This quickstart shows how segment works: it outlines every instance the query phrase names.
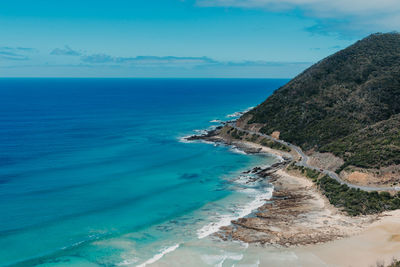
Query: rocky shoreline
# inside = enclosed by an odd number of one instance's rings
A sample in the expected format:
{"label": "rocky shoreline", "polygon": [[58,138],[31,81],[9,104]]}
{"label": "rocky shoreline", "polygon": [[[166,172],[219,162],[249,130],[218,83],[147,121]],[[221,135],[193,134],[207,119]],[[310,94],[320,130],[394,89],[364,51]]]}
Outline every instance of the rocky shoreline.
{"label": "rocky shoreline", "polygon": [[[192,135],[184,138],[185,140],[190,142],[199,141],[214,142],[212,143],[236,147],[247,154],[268,153],[281,157],[285,160],[293,159],[291,155],[287,153],[283,153],[282,151],[274,150],[262,146],[258,144],[250,143],[252,142],[239,141],[225,138],[225,137],[219,134],[223,126],[219,126],[214,129],[210,130],[209,129],[206,133],[198,135]],[[226,125],[229,123],[234,123],[234,121],[229,121],[227,122],[221,122],[222,125]],[[268,149],[268,152],[264,151]]]}
{"label": "rocky shoreline", "polygon": [[379,216],[373,216],[351,217],[345,215],[329,204],[327,200],[321,195],[312,183],[305,178],[293,176],[282,169],[278,169],[273,173],[268,174],[270,181],[274,186],[273,198],[261,207],[251,216],[233,221],[231,225],[223,228],[216,235],[223,240],[239,240],[248,243],[253,243],[278,247],[285,247],[302,246],[323,243],[342,238],[358,233],[371,223],[376,220]]}
{"label": "rocky shoreline", "polygon": [[219,134],[219,130],[223,127],[219,127],[204,134],[187,138],[188,141],[204,140],[205,141],[234,146],[249,154],[256,153],[272,153],[281,157],[281,161],[266,168],[256,167],[243,174],[254,174],[254,178],[247,182],[253,182],[259,179],[267,179],[274,187],[273,197],[249,216],[232,221],[230,226],[223,227],[214,235],[223,240],[234,240],[266,246],[281,247],[293,247],[324,243],[356,234],[378,219],[379,215],[352,217],[347,216],[331,205],[310,180],[300,175],[287,172],[286,167],[294,158],[287,154],[244,141],[236,141],[228,140]]}

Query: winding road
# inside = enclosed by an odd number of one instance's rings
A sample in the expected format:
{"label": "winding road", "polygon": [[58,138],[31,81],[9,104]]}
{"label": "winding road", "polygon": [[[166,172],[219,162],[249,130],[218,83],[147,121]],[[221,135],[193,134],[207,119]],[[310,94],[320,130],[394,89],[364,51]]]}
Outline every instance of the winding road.
{"label": "winding road", "polygon": [[301,148],[290,143],[272,137],[268,135],[253,131],[243,129],[237,126],[233,123],[229,123],[229,127],[230,126],[237,130],[251,134],[258,135],[264,137],[273,141],[287,146],[298,153],[301,159],[301,160],[296,163],[297,166],[301,166],[309,168],[315,170],[317,170],[327,175],[341,184],[345,184],[351,188],[358,189],[366,191],[400,191],[400,187],[372,187],[355,185],[342,180],[336,173],[331,171],[315,167],[308,164],[309,157],[303,152]]}

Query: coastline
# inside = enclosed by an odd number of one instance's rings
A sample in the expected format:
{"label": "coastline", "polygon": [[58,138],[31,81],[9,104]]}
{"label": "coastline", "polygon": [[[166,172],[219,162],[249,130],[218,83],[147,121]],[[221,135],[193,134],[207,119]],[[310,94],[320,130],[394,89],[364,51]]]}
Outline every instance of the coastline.
{"label": "coastline", "polygon": [[252,217],[247,218],[243,218],[233,221],[231,226],[221,229],[219,236],[225,240],[231,239],[238,240],[248,243],[253,243],[280,248],[297,247],[324,243],[358,234],[369,225],[377,220],[380,216],[376,215],[353,217],[347,216],[332,206],[326,198],[320,194],[312,182],[304,177],[293,175],[282,169],[279,169],[270,174],[270,181],[274,186],[273,196],[270,203],[266,203],[257,210]]}
{"label": "coastline", "polygon": [[[374,215],[348,216],[330,204],[327,198],[318,190],[313,182],[304,176],[286,170],[286,163],[276,169],[255,167],[251,171],[256,173],[262,179],[269,177],[269,182],[274,185],[273,196],[271,200],[252,212],[252,216],[247,216],[231,221],[231,225],[222,227],[214,236],[225,241],[238,241],[253,244],[257,247],[268,248],[284,248],[294,250],[301,254],[317,254],[321,251],[321,260],[329,264],[329,262],[358,266],[364,265],[355,264],[350,258],[343,259],[343,257],[335,258],[323,254],[324,248],[329,248],[333,256],[343,250],[343,244],[353,244],[354,240],[368,238],[381,228],[389,232],[395,232],[400,229],[394,222],[400,222],[400,211],[392,211]],[[192,141],[199,140],[208,142],[221,143],[240,149],[247,153],[269,153],[281,158],[281,163],[297,157],[291,153],[285,152],[250,142],[227,139],[217,133],[221,126],[200,136],[192,136],[187,139]],[[369,252],[369,256],[359,262],[373,264],[379,259],[390,261],[393,256],[400,256],[400,250],[390,250],[390,254],[380,252],[376,247],[374,251]],[[393,246],[392,242],[398,242],[395,246],[400,248],[400,236],[395,234],[387,240],[379,240],[382,249]]]}

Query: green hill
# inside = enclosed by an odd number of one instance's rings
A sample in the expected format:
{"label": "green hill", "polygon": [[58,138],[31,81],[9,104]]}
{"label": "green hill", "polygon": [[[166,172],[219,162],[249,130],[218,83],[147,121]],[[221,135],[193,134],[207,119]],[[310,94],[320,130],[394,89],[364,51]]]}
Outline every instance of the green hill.
{"label": "green hill", "polygon": [[396,33],[374,34],[333,55],[326,58],[308,69],[279,89],[263,103],[241,117],[238,122],[243,127],[257,128],[260,132],[270,134],[274,131],[279,131],[281,139],[291,142],[300,146],[305,150],[314,149],[325,152],[332,152],[345,160],[346,166],[350,164],[361,167],[377,167],[400,163],[400,115],[400,34]]}

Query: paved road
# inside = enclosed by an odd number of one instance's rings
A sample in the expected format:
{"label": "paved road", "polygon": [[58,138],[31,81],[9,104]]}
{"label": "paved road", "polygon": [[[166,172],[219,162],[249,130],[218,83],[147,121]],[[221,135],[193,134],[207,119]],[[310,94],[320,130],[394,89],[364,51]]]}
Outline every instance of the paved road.
{"label": "paved road", "polygon": [[230,123],[229,125],[234,128],[241,131],[246,132],[250,134],[255,134],[269,139],[273,141],[287,146],[298,153],[301,158],[301,160],[295,164],[298,166],[301,166],[320,171],[325,174],[339,182],[341,184],[345,184],[351,188],[359,189],[366,191],[400,191],[400,187],[376,187],[360,186],[352,184],[342,180],[336,173],[331,171],[314,167],[309,165],[308,162],[309,157],[303,152],[301,148],[290,143],[286,142],[282,140],[276,139],[268,135],[257,132],[246,130],[236,126],[234,123]]}

